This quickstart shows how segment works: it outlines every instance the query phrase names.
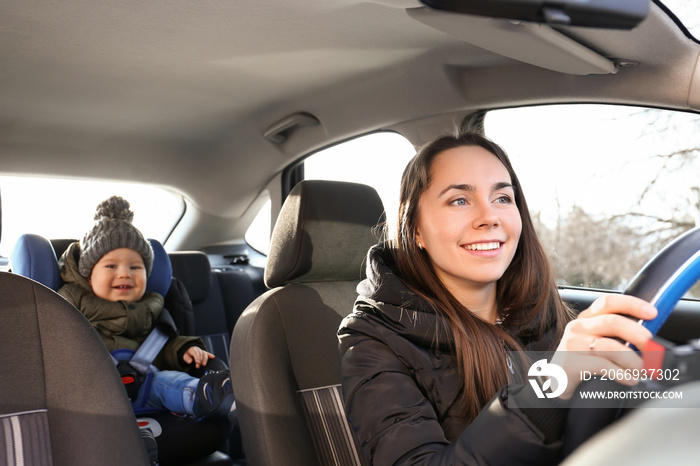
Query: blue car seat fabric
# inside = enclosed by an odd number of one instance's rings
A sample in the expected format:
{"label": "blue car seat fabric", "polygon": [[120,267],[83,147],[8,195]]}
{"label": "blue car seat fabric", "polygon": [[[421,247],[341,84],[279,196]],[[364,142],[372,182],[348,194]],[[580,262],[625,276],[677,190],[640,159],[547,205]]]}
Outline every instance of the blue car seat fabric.
{"label": "blue car seat fabric", "polygon": [[148,279],[146,289],[148,291],[157,293],[164,297],[167,294],[171,284],[172,272],[172,266],[167,253],[162,245],[159,241],[152,239],[148,239],[154,251],[154,259],[152,272]]}
{"label": "blue car seat fabric", "polygon": [[26,234],[21,236],[16,243],[10,255],[10,261],[13,272],[36,281],[55,291],[62,285],[58,268],[56,254],[50,242],[46,239],[38,235],[32,234]]}
{"label": "blue car seat fabric", "polygon": [[[18,240],[10,256],[12,272],[32,279],[56,291],[62,286],[58,265],[57,256],[50,241],[38,235],[32,234],[23,234]],[[153,239],[148,239],[154,252],[153,270],[147,281],[147,291],[154,292],[165,296],[170,288],[172,273],[172,266],[167,253],[160,242]]]}

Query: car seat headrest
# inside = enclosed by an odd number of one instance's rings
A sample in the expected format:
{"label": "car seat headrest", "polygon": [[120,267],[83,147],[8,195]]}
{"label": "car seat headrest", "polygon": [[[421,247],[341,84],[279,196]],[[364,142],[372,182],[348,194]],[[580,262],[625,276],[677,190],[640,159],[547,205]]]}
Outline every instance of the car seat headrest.
{"label": "car seat headrest", "polygon": [[381,199],[373,188],[363,184],[321,180],[305,180],[296,185],[284,202],[272,234],[270,253],[265,271],[265,283],[270,289],[290,282],[340,281],[361,280],[364,276],[363,262],[369,248],[379,241],[372,230],[377,224],[384,221],[384,209]]}
{"label": "car seat headrest", "polygon": [[149,292],[155,292],[165,297],[170,287],[172,278],[172,266],[168,255],[161,243],[153,239],[148,239],[154,253],[152,270],[147,282],[146,289]]}
{"label": "car seat headrest", "polygon": [[13,272],[34,280],[42,284],[55,291],[59,289],[62,284],[57,263],[57,258],[53,247],[49,241],[41,236],[33,234],[24,234],[19,237],[10,255],[10,263]]}
{"label": "car seat headrest", "polygon": [[[25,234],[20,236],[10,256],[10,261],[13,272],[34,280],[56,291],[62,286],[58,265],[57,257],[50,241],[40,236],[33,234]],[[169,258],[161,243],[157,240],[149,239],[154,252],[153,268],[147,282],[146,291],[155,292],[163,296],[167,293],[171,283],[172,269]]]}
{"label": "car seat headrest", "polygon": [[173,272],[176,277],[181,280],[188,292],[190,299],[194,304],[205,301],[209,296],[212,284],[211,277],[211,267],[209,259],[205,253],[197,251],[175,252],[170,254],[170,260],[172,264]]}

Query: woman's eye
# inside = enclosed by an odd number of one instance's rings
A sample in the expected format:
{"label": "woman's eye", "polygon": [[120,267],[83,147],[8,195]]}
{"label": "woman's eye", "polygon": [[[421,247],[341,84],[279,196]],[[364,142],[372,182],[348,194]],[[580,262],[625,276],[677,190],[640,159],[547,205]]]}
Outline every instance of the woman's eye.
{"label": "woman's eye", "polygon": [[506,195],[501,195],[503,196],[499,196],[496,200],[496,202],[503,204],[512,204],[513,202],[512,198],[510,196]]}
{"label": "woman's eye", "polygon": [[459,198],[450,202],[450,205],[463,206],[467,204],[466,200],[463,198]]}

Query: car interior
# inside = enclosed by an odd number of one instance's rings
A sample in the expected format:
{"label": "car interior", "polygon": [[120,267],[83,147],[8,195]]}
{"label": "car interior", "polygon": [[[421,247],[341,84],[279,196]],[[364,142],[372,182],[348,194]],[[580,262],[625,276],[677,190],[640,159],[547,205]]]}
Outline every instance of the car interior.
{"label": "car interior", "polygon": [[[523,183],[536,226],[558,275],[562,299],[579,313],[599,297],[629,291],[654,272],[661,274],[648,298],[653,302],[673,290],[668,317],[657,335],[679,347],[700,340],[700,238],[700,186],[700,6],[693,0],[560,0],[314,0],[103,2],[80,0],[3,2],[0,20],[0,226],[0,347],[7,360],[0,367],[0,465],[39,464],[67,465],[158,464],[163,466],[368,465],[343,409],[337,330],[341,320],[351,312],[369,248],[384,239],[383,227],[395,221],[398,181],[406,164],[420,146],[447,132],[478,131],[505,146]],[[109,356],[86,319],[54,292],[62,285],[57,265],[65,249],[89,229],[96,204],[114,193],[127,198],[136,213],[134,221],[156,250],[158,267],[148,283],[168,300],[184,297],[186,312],[172,316],[180,334],[201,336],[211,353],[230,367],[236,402],[227,424],[199,422],[165,413],[135,416]],[[689,382],[678,410],[660,402],[591,431],[561,464],[695,464],[700,451],[692,408],[700,407],[700,385]],[[152,438],[158,447],[155,461],[144,447]],[[671,262],[650,261],[670,249]],[[683,253],[673,244],[685,237]]]}

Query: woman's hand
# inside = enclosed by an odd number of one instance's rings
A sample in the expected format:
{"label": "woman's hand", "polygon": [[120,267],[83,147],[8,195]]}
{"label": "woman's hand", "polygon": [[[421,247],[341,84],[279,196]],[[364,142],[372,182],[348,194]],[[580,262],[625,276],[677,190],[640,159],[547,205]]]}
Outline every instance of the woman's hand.
{"label": "woman's hand", "polygon": [[214,355],[204,350],[197,346],[190,346],[187,350],[183,356],[183,359],[186,364],[190,364],[194,363],[196,368],[198,369],[203,366],[207,365],[209,359],[213,359],[216,357]]}
{"label": "woman's hand", "polygon": [[[581,370],[599,374],[603,370],[632,369],[642,369],[642,360],[632,349],[616,339],[616,338],[642,349],[652,336],[649,330],[637,323],[639,319],[649,320],[656,316],[657,311],[651,304],[638,298],[624,295],[608,295],[598,299],[587,309],[580,313],[576,319],[568,323],[552,361],[567,371],[568,385],[561,398],[570,398],[580,381]],[[623,380],[619,382],[629,385],[637,384],[637,380]],[[633,320],[626,316],[632,316]]]}

